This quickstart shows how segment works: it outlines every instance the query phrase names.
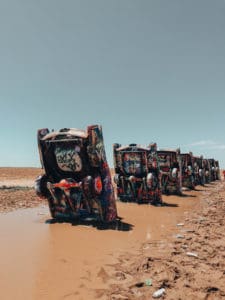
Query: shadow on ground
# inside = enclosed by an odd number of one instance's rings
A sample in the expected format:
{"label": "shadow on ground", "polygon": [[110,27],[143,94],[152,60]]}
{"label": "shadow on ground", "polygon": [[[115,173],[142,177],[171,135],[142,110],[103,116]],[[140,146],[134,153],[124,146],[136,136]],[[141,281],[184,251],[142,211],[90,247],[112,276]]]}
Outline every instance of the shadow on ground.
{"label": "shadow on ground", "polygon": [[122,221],[122,218],[118,217],[118,218],[116,221],[108,223],[104,222],[99,222],[101,221],[85,218],[87,219],[82,220],[78,220],[66,218],[54,219],[49,219],[44,223],[49,224],[68,223],[69,223],[73,226],[82,226],[93,227],[99,230],[109,230],[126,231],[130,231],[133,229],[134,225]]}
{"label": "shadow on ground", "polygon": [[160,205],[163,207],[179,207],[179,205],[175,203],[170,203],[164,202]]}
{"label": "shadow on ground", "polygon": [[183,193],[180,195],[179,196],[183,198],[189,197],[192,198],[198,197],[196,195],[192,195]]}

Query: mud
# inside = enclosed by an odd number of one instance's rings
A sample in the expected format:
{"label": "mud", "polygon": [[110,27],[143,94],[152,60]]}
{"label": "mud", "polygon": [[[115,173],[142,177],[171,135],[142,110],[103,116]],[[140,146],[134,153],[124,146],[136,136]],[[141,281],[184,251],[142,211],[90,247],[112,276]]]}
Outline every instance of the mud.
{"label": "mud", "polygon": [[[164,206],[160,207],[117,202],[118,210],[121,219],[115,226],[108,228],[102,228],[93,223],[54,223],[50,218],[47,206],[38,200],[31,189],[24,190],[24,181],[18,189],[14,188],[0,190],[0,208],[7,203],[9,211],[12,204],[1,195],[7,192],[7,199],[15,200],[12,206],[13,212],[4,213],[0,214],[0,283],[1,299],[80,299],[151,299],[154,292],[162,287],[166,290],[160,299],[225,299],[225,262],[224,211],[225,183],[221,181],[202,187],[197,187],[196,191],[185,191],[184,197],[170,196],[163,196]],[[31,178],[27,175],[27,179],[35,178],[41,171],[36,169],[32,171]],[[21,209],[18,203],[29,203],[24,207],[37,206],[36,208]],[[7,180],[16,180],[16,175],[11,179],[9,175]]]}

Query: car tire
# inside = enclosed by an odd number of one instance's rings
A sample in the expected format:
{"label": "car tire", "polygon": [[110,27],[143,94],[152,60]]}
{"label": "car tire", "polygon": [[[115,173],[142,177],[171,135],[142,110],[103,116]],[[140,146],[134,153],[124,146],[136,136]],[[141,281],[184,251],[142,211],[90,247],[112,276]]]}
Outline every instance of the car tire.
{"label": "car tire", "polygon": [[45,175],[41,175],[37,177],[35,181],[34,187],[35,189],[36,195],[42,198],[47,198],[49,194],[49,192],[47,188],[47,176]]}

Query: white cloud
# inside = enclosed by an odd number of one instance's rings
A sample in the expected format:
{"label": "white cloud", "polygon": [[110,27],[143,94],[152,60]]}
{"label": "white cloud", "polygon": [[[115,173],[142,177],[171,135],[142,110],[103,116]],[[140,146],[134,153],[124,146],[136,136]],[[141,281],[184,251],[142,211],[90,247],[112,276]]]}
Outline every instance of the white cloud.
{"label": "white cloud", "polygon": [[201,148],[201,149],[203,148],[209,150],[225,150],[225,144],[221,144],[216,142],[212,140],[202,140],[200,141],[194,142],[187,145],[185,146],[188,147],[192,147]]}
{"label": "white cloud", "polygon": [[225,150],[225,145],[223,144],[217,144],[211,147],[210,148],[210,149],[217,150]]}
{"label": "white cloud", "polygon": [[188,145],[189,146],[211,146],[216,144],[214,141],[210,140],[203,140],[195,142],[194,142]]}

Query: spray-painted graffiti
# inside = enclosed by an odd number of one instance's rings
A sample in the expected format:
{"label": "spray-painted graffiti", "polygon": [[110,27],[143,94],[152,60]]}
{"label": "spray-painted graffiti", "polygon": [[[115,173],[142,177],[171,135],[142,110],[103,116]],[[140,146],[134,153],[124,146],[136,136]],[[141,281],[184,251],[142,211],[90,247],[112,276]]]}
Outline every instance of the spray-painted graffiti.
{"label": "spray-painted graffiti", "polygon": [[57,163],[59,168],[63,171],[77,172],[81,171],[82,167],[82,162],[80,157],[73,147],[69,148],[65,148],[58,146],[57,146],[55,150],[55,154]]}
{"label": "spray-painted graffiti", "polygon": [[141,169],[141,158],[140,154],[134,153],[125,153],[124,156],[124,169],[126,173],[131,174],[140,174],[142,170]]}

